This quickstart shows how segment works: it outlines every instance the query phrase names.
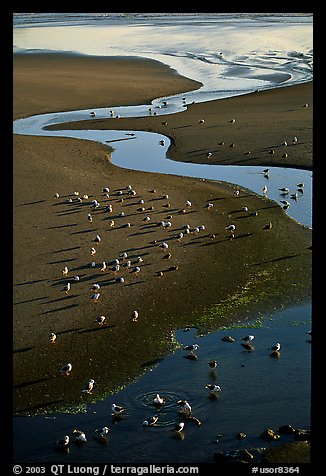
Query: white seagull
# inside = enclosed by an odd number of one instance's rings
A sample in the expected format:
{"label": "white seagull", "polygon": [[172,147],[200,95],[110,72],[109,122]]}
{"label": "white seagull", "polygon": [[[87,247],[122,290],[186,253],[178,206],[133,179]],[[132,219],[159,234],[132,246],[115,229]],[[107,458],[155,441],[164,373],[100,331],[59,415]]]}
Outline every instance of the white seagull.
{"label": "white seagull", "polygon": [[279,352],[281,348],[281,345],[278,341],[277,343],[267,350],[272,350],[274,352]]}
{"label": "white seagull", "polygon": [[95,293],[91,296],[91,300],[94,302],[97,302],[100,296],[100,293]]}
{"label": "white seagull", "polygon": [[67,364],[60,369],[60,372],[63,373],[63,374],[68,376],[72,370],[72,365],[73,364],[69,363]]}
{"label": "white seagull", "polygon": [[198,344],[194,344],[192,345],[188,345],[183,347],[183,350],[190,351],[192,353],[198,349],[199,347],[199,345]]}
{"label": "white seagull", "polygon": [[55,333],[52,332],[49,337],[49,339],[51,343],[55,343],[57,337]]}
{"label": "white seagull", "polygon": [[184,422],[180,422],[175,426],[176,427],[172,430],[178,432],[179,434],[182,430],[183,431],[185,424]]}
{"label": "white seagull", "polygon": [[107,267],[105,260],[102,264],[101,272],[105,272],[105,271]]}
{"label": "white seagull", "polygon": [[100,428],[95,430],[96,436],[100,439],[104,439],[109,432],[110,431],[108,427],[106,426],[102,428]]}
{"label": "white seagull", "polygon": [[253,335],[248,335],[243,337],[239,340],[242,340],[246,342],[247,343],[253,342],[251,341],[255,338],[254,337]]}
{"label": "white seagull", "polygon": [[132,322],[136,322],[138,320],[139,314],[137,310],[136,310],[132,312],[131,316],[131,320]]}
{"label": "white seagull", "polygon": [[67,266],[66,265],[62,272],[63,276],[67,276],[69,271]]}
{"label": "white seagull", "polygon": [[84,432],[80,430],[76,429],[75,428],[72,432],[75,436],[75,441],[78,443],[83,443],[87,442],[86,436]]}
{"label": "white seagull", "polygon": [[100,316],[95,319],[95,323],[96,322],[100,325],[104,325],[104,323],[106,319],[107,318],[103,315]]}
{"label": "white seagull", "polygon": [[181,410],[181,413],[185,414],[190,415],[192,411],[192,407],[191,406],[188,402],[187,400],[180,400],[176,403],[180,406]]}
{"label": "white seagull", "polygon": [[92,392],[94,385],[95,381],[94,379],[90,379],[86,385],[82,390],[82,392],[89,393],[87,394],[92,394]]}
{"label": "white seagull", "polygon": [[216,394],[222,391],[221,387],[218,385],[208,384],[204,386],[206,387],[204,388],[206,388],[210,390],[210,394],[214,396],[218,395]]}
{"label": "white seagull", "polygon": [[101,241],[101,238],[98,234],[94,239],[93,242],[98,243],[102,242]]}
{"label": "white seagull", "polygon": [[70,439],[68,435],[65,436],[61,439],[56,442],[58,448],[66,448],[68,445],[70,441]]}
{"label": "white seagull", "polygon": [[70,292],[71,286],[70,282],[69,281],[64,288],[65,293],[68,294],[69,290]]}
{"label": "white seagull", "polygon": [[112,414],[115,415],[121,415],[125,410],[126,412],[126,407],[121,406],[117,405],[114,402],[111,407]]}
{"label": "white seagull", "polygon": [[157,405],[163,405],[166,401],[164,397],[162,397],[158,394],[156,394],[155,399],[154,397],[153,403]]}

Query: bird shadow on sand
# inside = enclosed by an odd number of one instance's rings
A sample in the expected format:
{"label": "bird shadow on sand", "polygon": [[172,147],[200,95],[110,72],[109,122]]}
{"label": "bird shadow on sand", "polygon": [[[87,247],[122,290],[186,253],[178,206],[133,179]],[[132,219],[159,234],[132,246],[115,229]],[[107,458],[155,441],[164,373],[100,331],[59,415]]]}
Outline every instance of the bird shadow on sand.
{"label": "bird shadow on sand", "polygon": [[146,281],[144,280],[140,280],[132,283],[128,283],[124,285],[126,286],[134,286],[140,284],[146,283]]}
{"label": "bird shadow on sand", "polygon": [[[80,246],[74,246],[76,247],[64,248],[50,252],[53,254],[54,254],[67,251],[71,251],[80,249]],[[45,254],[48,255],[48,253]]]}
{"label": "bird shadow on sand", "polygon": [[105,330],[109,330],[117,326],[115,325],[108,325],[104,324],[104,325],[90,328],[84,329],[79,330],[78,332],[79,334],[90,333]]}
{"label": "bird shadow on sand", "polygon": [[34,284],[40,283],[46,281],[42,279],[36,279],[38,280],[33,280],[29,281],[21,282],[13,284],[13,286],[20,286]]}
{"label": "bird shadow on sand", "polygon": [[33,205],[41,203],[43,203],[47,200],[36,200],[38,201],[28,202],[27,202],[17,205],[18,207],[25,206]]}
{"label": "bird shadow on sand", "polygon": [[74,232],[71,232],[70,235],[76,235],[90,233],[94,233],[94,229],[88,229],[86,230],[82,230]]}
{"label": "bird shadow on sand", "polygon": [[47,304],[47,305],[51,303],[59,302],[71,299],[73,299],[79,296],[79,295],[74,294],[74,295],[65,296],[55,299],[48,301],[45,303],[43,304]]}
{"label": "bird shadow on sand", "polygon": [[50,227],[46,227],[43,229],[47,229],[49,230],[65,228],[69,227],[78,226],[78,224],[76,223],[70,223],[72,224],[67,224],[54,226]]}
{"label": "bird shadow on sand", "polygon": [[71,258],[69,259],[63,259],[55,261],[48,262],[47,264],[54,264],[65,263],[74,261],[78,258]]}
{"label": "bird shadow on sand", "polygon": [[38,384],[51,379],[51,377],[46,377],[48,378],[43,378],[26,382],[14,385],[13,386],[14,389],[24,388],[25,387]]}
{"label": "bird shadow on sand", "polygon": [[16,353],[22,353],[27,352],[33,349],[35,347],[33,346],[28,346],[30,347],[26,347],[14,350],[13,351],[14,355]]}
{"label": "bird shadow on sand", "polygon": [[46,310],[48,311],[44,311],[40,314],[48,314],[50,313],[63,311],[77,307],[79,306],[77,305],[79,304],[75,303],[70,305],[59,307],[54,309]]}
{"label": "bird shadow on sand", "polygon": [[300,255],[296,254],[292,254],[294,255],[287,255],[272,259],[268,260],[265,260],[258,263],[253,263],[252,266],[259,266],[264,265],[268,263],[270,263],[277,262],[289,259],[298,257]]}
{"label": "bird shadow on sand", "polygon": [[23,304],[30,303],[35,301],[39,301],[44,300],[49,298],[49,296],[43,296],[41,297],[35,298],[27,300],[16,302],[13,303],[13,305]]}

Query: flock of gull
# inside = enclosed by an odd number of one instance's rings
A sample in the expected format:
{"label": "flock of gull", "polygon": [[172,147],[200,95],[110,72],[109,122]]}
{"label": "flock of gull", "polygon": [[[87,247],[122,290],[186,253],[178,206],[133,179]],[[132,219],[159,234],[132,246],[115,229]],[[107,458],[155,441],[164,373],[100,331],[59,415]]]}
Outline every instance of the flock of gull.
{"label": "flock of gull", "polygon": [[[178,412],[179,421],[174,423],[171,433],[172,437],[179,439],[183,439],[187,422],[192,422],[197,426],[201,426],[201,421],[193,415],[192,405],[185,399],[180,399],[175,402]],[[155,427],[159,425],[160,415],[160,411],[167,402],[166,398],[158,393],[154,396],[149,404],[157,410],[150,416],[145,418],[141,424],[144,428],[149,427]],[[78,429],[72,429],[73,439],[68,434],[56,442],[56,449],[68,452],[70,443],[83,444],[88,441],[85,431]],[[112,403],[111,408],[111,413],[112,423],[115,423],[128,417],[128,407]],[[93,429],[93,438],[101,443],[107,443],[110,430],[109,426],[104,426],[100,428]],[[200,347],[198,343],[183,346],[181,349],[187,353],[183,357],[193,360],[197,360],[198,356],[196,353]],[[220,385],[208,383],[204,386],[208,391],[208,397],[213,400],[217,400],[222,390]],[[240,338],[240,343],[246,351],[251,352],[255,350],[252,344],[255,337],[254,335],[250,334]],[[267,349],[272,357],[276,358],[280,358],[281,342],[277,342]],[[91,378],[82,391],[92,395],[95,381]],[[214,371],[220,363],[215,359],[205,361],[213,371]],[[65,375],[69,375],[72,369],[71,363],[61,369]],[[233,343],[236,339],[226,334],[221,340],[225,342]],[[311,330],[305,333],[311,337]],[[240,433],[238,436],[242,438],[244,434]],[[187,327],[184,331],[190,330]]]}
{"label": "flock of gull", "polygon": [[[89,264],[90,268],[100,268],[101,273],[111,273],[115,282],[125,283],[125,278],[119,274],[124,270],[131,275],[136,275],[142,271],[142,264],[144,260],[140,255],[133,264],[134,256],[130,257],[126,251],[122,252],[112,262],[102,261],[100,265],[95,260],[103,239],[96,233],[90,244],[90,255],[92,260]],[[105,201],[110,198],[111,193],[109,187],[103,187],[101,204],[97,199],[90,200],[88,195],[81,196],[79,192],[74,192],[74,199],[70,198],[64,203],[81,203],[89,206],[86,217],[88,222],[92,224],[98,210],[110,215],[115,207]],[[184,224],[183,229],[168,239],[151,242],[162,250],[164,259],[170,259],[172,255],[173,241],[180,242],[190,233],[195,234],[200,233],[207,228],[202,224],[192,227],[188,224]],[[198,426],[202,423],[192,415],[192,405],[186,400],[178,400],[176,403],[179,408],[180,421],[176,423],[172,431],[175,436],[182,435],[187,420],[194,421]],[[290,202],[284,199],[288,197],[298,201],[298,196],[304,192],[304,183],[298,183],[296,192],[292,194],[288,188],[284,187],[279,189],[282,199],[280,203],[285,210],[290,206]],[[66,294],[71,293],[73,286],[80,281],[80,276],[76,275],[70,277],[71,271],[66,265],[62,271],[62,277],[67,280],[63,290]],[[121,203],[128,197],[137,197],[137,192],[129,185],[124,189],[115,192],[117,202]],[[139,199],[137,211],[148,214],[142,218],[142,225],[149,224],[153,226],[152,218],[148,212],[153,211],[154,207],[145,208],[144,200]],[[112,418],[116,421],[125,417],[127,409],[121,405],[112,404],[111,413]],[[219,385],[206,383],[205,387],[209,392],[209,398],[217,399],[222,389]],[[94,437],[100,441],[106,441],[109,431],[109,427],[105,426],[94,430]],[[101,283],[94,283],[91,288],[92,293],[90,297],[91,301],[96,302],[101,298]],[[159,412],[147,417],[142,423],[144,427],[155,427],[160,417]],[[189,353],[185,356],[190,359],[197,359],[198,344],[193,344],[182,348]],[[255,350],[252,344],[253,334],[241,338],[241,345],[248,351]],[[87,439],[84,431],[74,429],[72,433],[76,443],[85,443]],[[168,230],[172,227],[172,215],[168,214],[162,221],[153,224]],[[57,441],[57,448],[68,450],[71,439],[68,434],[61,439]],[[126,218],[125,212],[121,212],[107,221],[109,228],[114,228],[117,224],[117,218]],[[81,392],[92,395],[95,383],[94,378],[89,380]],[[236,225],[232,223],[224,228],[230,240],[235,237]],[[153,400],[153,405],[159,409],[166,403],[165,398],[157,394]],[[71,361],[60,368],[59,372],[65,376],[69,376],[73,367]],[[272,356],[276,357],[280,356],[281,344],[277,342],[269,348]],[[177,214],[185,214],[192,206],[192,202],[188,199],[184,204],[184,208],[179,210]],[[104,326],[107,318],[103,315],[95,317],[95,322],[100,326]],[[165,201],[163,206],[167,210],[172,206],[169,202],[169,196],[166,194],[159,198]],[[137,322],[139,315],[139,311],[134,309],[129,317],[132,322]],[[58,336],[52,331],[49,336],[50,344],[55,344]],[[215,360],[207,362],[211,368],[215,369],[219,363]],[[133,224],[126,220],[121,227],[128,229]],[[211,211],[214,207],[214,203],[206,203],[205,208]],[[262,173],[268,180],[270,169],[264,169]],[[262,189],[263,195],[267,197],[268,189],[266,184]],[[169,271],[178,270],[178,265],[170,266]],[[164,271],[156,271],[155,276],[163,276]],[[230,342],[234,341],[229,335],[224,340]],[[272,229],[272,224],[268,223],[264,229]],[[238,197],[241,190],[235,190],[234,196]],[[258,212],[252,211],[249,216],[256,216]],[[243,212],[249,212],[248,207],[242,207]],[[60,195],[56,193],[54,198],[59,199]],[[292,142],[296,144],[297,138],[295,137]],[[154,195],[156,190],[150,190]],[[209,235],[211,239],[216,235]],[[282,144],[286,147],[287,143]]]}

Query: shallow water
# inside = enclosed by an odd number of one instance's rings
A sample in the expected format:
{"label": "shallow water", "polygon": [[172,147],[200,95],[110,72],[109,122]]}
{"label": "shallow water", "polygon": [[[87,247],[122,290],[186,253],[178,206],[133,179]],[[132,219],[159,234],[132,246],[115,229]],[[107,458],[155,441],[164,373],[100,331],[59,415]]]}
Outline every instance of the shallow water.
{"label": "shallow water", "polygon": [[[177,339],[180,344],[186,345],[198,343],[197,360],[189,360],[183,357],[188,354],[180,348],[172,355],[162,360],[137,381],[118,393],[98,403],[85,406],[86,412],[75,415],[60,414],[32,417],[14,417],[14,452],[16,461],[37,463],[44,462],[97,462],[148,464],[152,463],[173,464],[213,463],[213,452],[241,448],[258,448],[270,445],[259,436],[267,427],[277,430],[280,425],[289,424],[296,428],[308,428],[310,421],[310,383],[311,351],[310,336],[305,334],[311,327],[311,305],[305,305],[290,307],[270,315],[259,316],[260,327],[256,322],[244,324],[242,328],[225,329],[200,337],[195,329],[177,331]],[[179,420],[177,399],[187,399],[192,406],[194,416],[203,424],[198,427],[192,422],[185,422],[184,440],[174,439],[172,429]],[[85,430],[88,441],[83,448],[70,444],[70,453],[66,455],[55,451],[55,441],[66,434],[70,435],[73,428]],[[111,403],[127,406],[128,414],[124,420],[113,423],[110,414]],[[101,444],[93,438],[94,429],[107,425],[111,430],[106,444]],[[240,344],[240,338],[249,334],[254,334],[254,351],[248,352]],[[204,386],[209,383],[219,384],[222,390],[216,400],[210,400],[208,390]],[[155,414],[159,415],[157,426],[152,428],[143,428],[142,423],[144,419]],[[159,409],[151,403],[157,392],[166,398],[168,402]],[[272,358],[268,349],[278,341],[282,346],[279,358]],[[221,340],[226,334],[235,337],[235,343],[228,343]],[[219,361],[216,369],[209,368],[208,361],[215,358]],[[248,437],[240,441],[237,437],[238,432],[245,432]],[[284,442],[292,438],[283,436],[280,440]]]}

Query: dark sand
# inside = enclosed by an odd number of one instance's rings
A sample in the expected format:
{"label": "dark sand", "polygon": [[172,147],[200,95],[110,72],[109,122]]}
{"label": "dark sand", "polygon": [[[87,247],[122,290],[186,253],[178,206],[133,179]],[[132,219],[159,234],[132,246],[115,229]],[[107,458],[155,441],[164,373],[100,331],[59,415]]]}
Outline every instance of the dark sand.
{"label": "dark sand", "polygon": [[[177,326],[200,325],[205,329],[216,328],[225,322],[253,317],[250,311],[272,309],[276,306],[309,298],[311,293],[311,231],[294,222],[273,202],[241,189],[240,197],[234,197],[231,185],[178,177],[131,171],[112,166],[103,145],[70,139],[14,136],[14,396],[14,411],[32,413],[66,405],[88,402],[115,390],[138,376],[176,344],[170,334]],[[14,117],[28,116],[36,113],[110,105],[146,103],[152,98],[192,89],[198,86],[157,62],[128,59],[69,58],[53,54],[14,57]],[[170,116],[165,127],[160,117],[117,121],[120,128],[153,130],[174,136],[173,157],[179,160],[201,160],[189,150],[217,148],[215,137],[240,143],[245,130],[252,132],[248,145],[254,152],[298,135],[300,151],[296,166],[311,167],[311,108],[302,108],[303,103],[311,102],[311,84],[288,88],[288,96],[282,89],[233,99],[191,106],[187,112]],[[126,250],[134,265],[138,255],[143,257],[140,274],[129,274],[124,268],[118,275],[125,277],[125,283],[115,283],[111,270],[100,272],[102,261],[110,262]],[[284,108],[282,135],[265,137],[269,133],[260,119],[261,99]],[[192,228],[203,223],[206,229],[199,234],[192,233],[179,242],[174,237],[187,222]],[[109,227],[110,214],[105,213],[103,205],[92,213],[90,203],[95,197],[102,205],[112,203],[115,227]],[[94,257],[98,267],[90,269],[92,240],[98,234],[103,238]],[[93,396],[82,394],[81,389],[89,378],[96,379],[96,391]],[[154,240],[167,240],[172,256],[168,261]],[[91,301],[91,285],[101,283],[101,296],[97,304]],[[243,158],[243,143],[225,163],[240,163]],[[69,361],[73,364],[72,376],[64,377],[57,371]],[[80,283],[73,283],[69,295],[62,290],[73,275],[80,275]],[[224,228],[234,222],[237,226],[235,239],[230,240]],[[268,110],[263,113],[271,125],[280,121],[278,113],[269,115]],[[243,205],[259,212],[257,217],[244,217]],[[166,229],[156,225],[170,215],[173,227]],[[107,326],[100,327],[93,320],[103,313],[107,318]],[[275,165],[269,155],[257,157],[257,163]],[[126,196],[126,187],[130,184],[137,191],[137,197]],[[139,310],[139,322],[130,322],[132,310]],[[50,331],[58,335],[55,345],[49,344]],[[111,187],[110,199],[103,196],[102,187]],[[220,160],[227,157],[228,149],[226,145],[219,153]],[[119,204],[116,190],[124,191],[124,201]],[[90,198],[78,203],[75,191]],[[138,211],[140,198],[145,200],[145,212]],[[61,276],[64,266],[69,266],[68,279]],[[182,214],[186,200],[194,204]],[[148,225],[141,221],[147,214],[152,218]],[[214,202],[214,208],[208,212],[204,205]],[[205,117],[205,123],[199,128],[196,120]],[[272,230],[262,230],[269,221],[273,224]],[[89,212],[94,216],[92,224],[86,219]],[[232,126],[227,120],[233,117],[238,120]],[[120,226],[127,222],[132,223],[130,229]],[[126,218],[117,217],[123,210]],[[252,111],[247,117],[243,109]],[[193,137],[198,129],[197,143]],[[61,198],[53,198],[57,191]],[[155,275],[163,270],[163,277]]]}

